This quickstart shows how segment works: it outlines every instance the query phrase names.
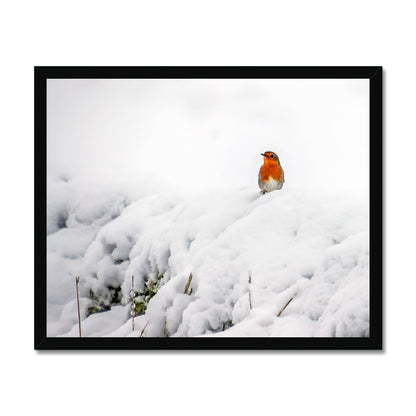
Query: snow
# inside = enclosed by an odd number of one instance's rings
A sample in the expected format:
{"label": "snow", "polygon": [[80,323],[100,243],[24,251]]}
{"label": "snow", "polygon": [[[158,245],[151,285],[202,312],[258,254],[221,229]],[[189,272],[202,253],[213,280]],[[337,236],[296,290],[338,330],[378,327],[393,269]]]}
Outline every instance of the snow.
{"label": "snow", "polygon": [[364,79],[67,79],[49,79],[47,85],[47,172],[68,177],[96,178],[108,184],[114,177],[142,182],[141,187],[154,185],[156,180],[164,191],[180,187],[185,191],[191,188],[215,190],[226,187],[234,189],[243,186],[251,187],[258,174],[263,151],[271,150],[278,155],[286,176],[287,184],[304,189],[312,186],[332,190],[347,187],[366,187],[368,183],[369,135],[369,81]]}
{"label": "snow", "polygon": [[[80,276],[83,336],[141,336],[157,337],[228,336],[369,336],[368,195],[369,173],[369,82],[364,79],[50,79],[47,85],[47,170],[48,174],[47,303],[48,336],[76,336],[78,330],[75,306],[75,277]],[[282,189],[262,195],[256,182],[265,150],[277,152],[285,172],[285,183]],[[132,275],[140,306],[133,334],[129,315]],[[184,294],[191,272],[193,277],[188,292]]]}
{"label": "snow", "polygon": [[[48,182],[48,336],[78,336],[75,282],[75,276],[80,276],[80,286],[83,336],[125,337],[129,336],[170,337],[214,336],[295,337],[369,337],[369,272],[368,203],[359,193],[315,191],[288,187],[263,195],[255,187],[244,187],[213,192],[209,190],[188,193],[173,190],[156,193],[137,184],[137,189],[128,184],[109,185],[105,183],[84,185],[76,179],[49,177]],[[149,281],[158,282],[159,288],[148,304],[144,314],[135,317],[135,332],[131,330],[130,295],[132,275],[136,291],[143,291]],[[110,310],[91,314],[87,312],[92,303],[90,291],[110,305]],[[122,289],[119,301],[111,303],[111,290],[118,287]],[[184,293],[191,272],[192,278],[188,294]]]}

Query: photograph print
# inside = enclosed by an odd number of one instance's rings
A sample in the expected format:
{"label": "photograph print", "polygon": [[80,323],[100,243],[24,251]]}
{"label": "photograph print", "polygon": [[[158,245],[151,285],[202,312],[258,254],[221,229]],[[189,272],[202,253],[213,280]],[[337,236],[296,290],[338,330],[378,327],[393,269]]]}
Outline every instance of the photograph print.
{"label": "photograph print", "polygon": [[381,349],[381,284],[381,185],[381,67],[35,67],[35,349]]}

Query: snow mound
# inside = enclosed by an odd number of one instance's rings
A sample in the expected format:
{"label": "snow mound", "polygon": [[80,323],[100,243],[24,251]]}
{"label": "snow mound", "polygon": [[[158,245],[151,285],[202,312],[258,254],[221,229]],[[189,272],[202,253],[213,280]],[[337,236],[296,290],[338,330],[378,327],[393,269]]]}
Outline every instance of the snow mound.
{"label": "snow mound", "polygon": [[[175,193],[131,195],[115,190],[96,190],[92,193],[82,192],[68,180],[51,181],[48,204],[48,336],[78,336],[78,327],[75,300],[75,276],[80,275],[83,336],[108,336],[189,337],[193,336],[320,337],[369,337],[369,245],[367,204],[349,197],[332,196],[287,188],[264,195],[247,188],[189,195]],[[135,332],[131,328],[130,311],[132,275],[136,292],[143,301],[139,315],[135,319]]]}

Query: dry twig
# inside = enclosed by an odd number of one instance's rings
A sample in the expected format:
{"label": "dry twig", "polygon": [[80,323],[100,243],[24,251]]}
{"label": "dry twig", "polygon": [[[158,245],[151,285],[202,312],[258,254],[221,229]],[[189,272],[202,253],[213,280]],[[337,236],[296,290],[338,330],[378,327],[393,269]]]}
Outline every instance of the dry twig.
{"label": "dry twig", "polygon": [[249,303],[249,307],[251,311],[252,308],[252,302],[251,289],[250,291],[251,285],[251,274],[249,274],[248,283],[248,289]]}
{"label": "dry twig", "polygon": [[288,302],[285,305],[280,311],[277,315],[277,317],[280,317],[283,312],[294,298],[295,298],[296,294],[294,294],[292,298],[290,298]]}
{"label": "dry twig", "polygon": [[193,276],[191,272],[186,286],[184,292],[184,294],[191,294],[189,293],[188,293],[190,286]]}
{"label": "dry twig", "polygon": [[132,332],[134,332],[134,325],[135,309],[135,305],[134,300],[135,300],[134,281],[134,276],[132,276],[131,291],[131,309],[132,327]]}
{"label": "dry twig", "polygon": [[140,337],[143,337],[144,332],[149,323],[149,321],[148,321],[143,328],[140,334]]}
{"label": "dry twig", "polygon": [[81,322],[80,309],[79,292],[79,283],[80,277],[78,276],[76,276],[76,287],[77,303],[78,315],[79,337],[82,337],[81,328]]}

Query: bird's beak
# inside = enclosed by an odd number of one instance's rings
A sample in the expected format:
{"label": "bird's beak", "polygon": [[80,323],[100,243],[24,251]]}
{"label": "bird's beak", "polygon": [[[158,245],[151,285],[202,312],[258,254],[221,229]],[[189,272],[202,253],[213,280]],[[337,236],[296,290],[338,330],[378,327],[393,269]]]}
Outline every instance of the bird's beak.
{"label": "bird's beak", "polygon": [[265,154],[261,153],[261,155],[265,157]]}

